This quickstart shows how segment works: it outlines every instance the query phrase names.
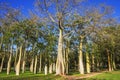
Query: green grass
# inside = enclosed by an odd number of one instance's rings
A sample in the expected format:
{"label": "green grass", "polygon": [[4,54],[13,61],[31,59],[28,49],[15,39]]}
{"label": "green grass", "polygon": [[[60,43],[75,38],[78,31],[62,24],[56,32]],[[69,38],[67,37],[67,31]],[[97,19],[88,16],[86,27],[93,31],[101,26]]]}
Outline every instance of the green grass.
{"label": "green grass", "polygon": [[0,72],[0,80],[65,80],[65,78],[60,76],[57,76],[53,74],[43,75],[45,74],[35,74],[28,72],[24,72],[26,73],[21,74],[18,76],[16,76],[14,72],[11,72],[10,75],[7,75],[6,72],[2,72],[1,74]]}
{"label": "green grass", "polygon": [[82,74],[79,73],[81,72],[70,72],[68,75],[79,77],[80,76],[85,76]]}
{"label": "green grass", "polygon": [[105,72],[101,74],[94,76],[90,78],[84,79],[82,80],[120,80],[120,71],[113,71],[111,72]]}
{"label": "green grass", "polygon": [[[6,72],[2,72],[1,74],[0,72],[0,80],[68,80],[63,77],[54,75],[55,74],[50,74],[46,75],[38,73],[39,74],[35,74],[28,72],[26,72],[22,74],[22,73],[18,76],[16,76],[14,72],[11,72],[10,75],[7,75]],[[85,79],[81,79],[84,80],[120,80],[120,71],[115,71],[111,72],[105,72],[101,74],[99,74],[95,76]],[[81,75],[77,72],[73,72],[75,73],[70,73],[69,75],[77,77],[83,76],[85,75]]]}

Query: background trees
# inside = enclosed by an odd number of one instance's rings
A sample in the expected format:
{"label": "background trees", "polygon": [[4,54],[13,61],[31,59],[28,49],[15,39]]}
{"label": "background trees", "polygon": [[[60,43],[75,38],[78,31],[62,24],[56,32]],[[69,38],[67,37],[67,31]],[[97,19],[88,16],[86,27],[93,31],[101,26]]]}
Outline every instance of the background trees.
{"label": "background trees", "polygon": [[[101,71],[107,69],[110,71],[114,70],[119,69],[120,66],[119,61],[120,52],[119,50],[120,46],[119,42],[120,38],[119,31],[120,33],[120,28],[119,24],[116,20],[112,15],[112,8],[109,6],[102,5],[97,7],[92,7],[84,9],[82,13],[80,12],[81,8],[78,6],[84,7],[82,2],[77,0],[56,0],[48,2],[48,0],[38,0],[36,4],[37,8],[38,10],[39,8],[39,14],[35,14],[34,12],[29,13],[30,17],[28,18],[23,17],[21,11],[11,7],[7,7],[6,5],[2,6],[0,6],[0,41],[0,72],[5,71],[7,71],[7,74],[10,74],[10,71],[15,71],[16,75],[19,75],[22,70],[22,73],[29,70],[35,74],[40,73],[38,72],[42,73],[45,69],[45,74],[50,73],[54,73],[55,71],[57,75],[61,75],[68,74],[71,72],[74,72],[79,71],[81,75],[82,74],[88,73],[96,71]],[[51,9],[53,9],[56,11],[51,12]]]}

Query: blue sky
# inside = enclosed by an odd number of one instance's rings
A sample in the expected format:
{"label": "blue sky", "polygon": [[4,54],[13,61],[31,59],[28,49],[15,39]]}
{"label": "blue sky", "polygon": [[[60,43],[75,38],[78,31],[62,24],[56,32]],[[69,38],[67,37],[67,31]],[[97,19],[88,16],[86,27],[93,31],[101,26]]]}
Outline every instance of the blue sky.
{"label": "blue sky", "polygon": [[[33,9],[34,5],[34,1],[36,0],[0,0],[0,2],[5,2],[9,3],[9,5],[13,7],[18,8],[20,7],[21,8],[23,13],[26,15],[27,15],[29,10],[32,9]],[[120,0],[88,0],[88,4],[93,5],[97,5],[103,3],[107,5],[109,5],[113,6],[114,10],[114,16],[119,17],[120,17]]]}

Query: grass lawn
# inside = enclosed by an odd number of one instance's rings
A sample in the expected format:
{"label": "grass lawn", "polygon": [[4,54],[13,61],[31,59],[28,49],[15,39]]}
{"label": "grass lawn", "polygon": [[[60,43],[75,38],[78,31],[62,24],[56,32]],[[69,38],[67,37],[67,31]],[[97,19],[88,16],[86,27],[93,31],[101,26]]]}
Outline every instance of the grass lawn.
{"label": "grass lawn", "polygon": [[[16,76],[14,72],[11,72],[10,75],[7,75],[6,72],[2,72],[1,74],[0,72],[0,80],[68,80],[63,77],[54,75],[55,74],[50,74],[46,75],[42,74],[35,74],[28,72],[23,73],[25,74],[21,74],[18,76]],[[112,72],[105,72],[101,74],[99,74],[95,76],[89,78],[83,79],[77,79],[80,80],[120,80],[120,71],[114,71]],[[69,75],[77,77],[83,76],[85,75],[81,75],[78,73],[74,73]]]}
{"label": "grass lawn", "polygon": [[120,80],[120,71],[113,71],[111,72],[105,72],[101,74],[94,76],[90,78],[84,79],[85,80]]}
{"label": "grass lawn", "polygon": [[60,76],[57,76],[53,74],[43,75],[45,74],[35,74],[28,72],[24,72],[26,73],[21,74],[18,76],[16,76],[14,72],[11,72],[10,75],[7,75],[6,72],[2,72],[4,73],[0,73],[0,80],[65,80],[65,78]]}

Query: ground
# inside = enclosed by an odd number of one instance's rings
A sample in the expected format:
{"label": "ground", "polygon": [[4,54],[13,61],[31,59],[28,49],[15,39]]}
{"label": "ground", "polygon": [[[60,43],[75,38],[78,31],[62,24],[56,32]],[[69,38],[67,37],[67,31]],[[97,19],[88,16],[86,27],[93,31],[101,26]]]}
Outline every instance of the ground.
{"label": "ground", "polygon": [[65,78],[60,76],[57,76],[53,74],[43,75],[45,74],[40,74],[38,73],[39,74],[34,74],[29,72],[25,72],[23,75],[23,73],[18,76],[16,76],[14,72],[11,72],[10,75],[7,75],[6,72],[2,72],[4,73],[0,73],[0,80],[65,80]]}
{"label": "ground", "polygon": [[105,72],[101,74],[91,77],[91,78],[85,80],[120,80],[120,71],[114,71],[112,72]]}
{"label": "ground", "polygon": [[16,76],[15,73],[11,72],[11,74],[10,75],[6,75],[6,73],[5,72],[1,73],[0,74],[0,80],[119,80],[120,78],[120,71],[113,71],[111,72],[102,72],[92,73],[83,75],[77,74],[79,73],[74,73],[70,75],[64,76],[57,76],[53,74],[43,75],[45,74],[34,74],[29,72],[23,73],[25,74],[20,74],[20,76]]}

